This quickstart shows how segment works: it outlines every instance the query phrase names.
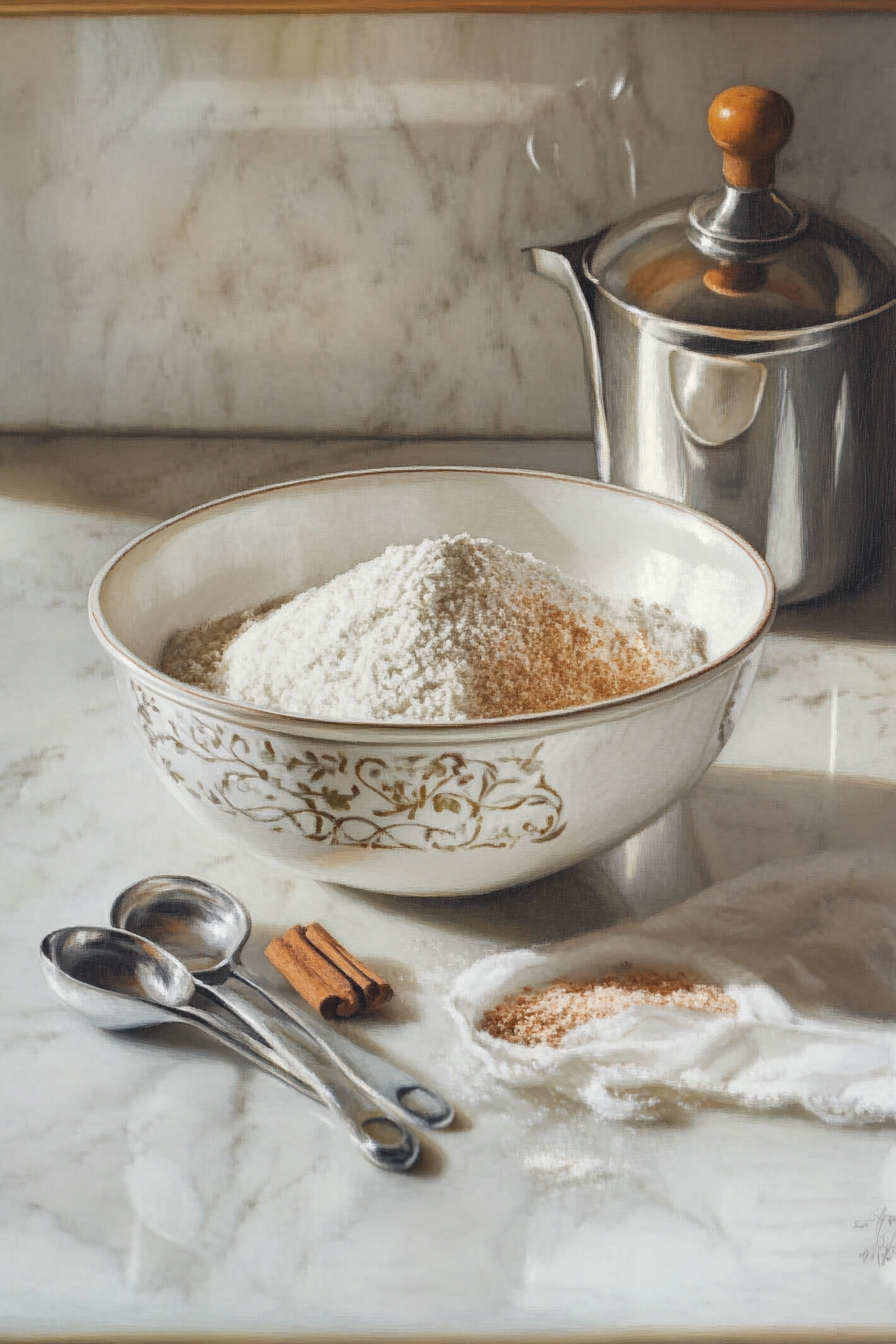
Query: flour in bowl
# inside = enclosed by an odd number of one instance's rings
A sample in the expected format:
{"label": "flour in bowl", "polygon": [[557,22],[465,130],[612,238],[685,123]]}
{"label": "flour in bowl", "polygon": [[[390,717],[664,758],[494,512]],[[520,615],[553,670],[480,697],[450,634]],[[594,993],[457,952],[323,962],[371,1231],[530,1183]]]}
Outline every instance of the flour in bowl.
{"label": "flour in bowl", "polygon": [[514,552],[494,542],[462,535],[388,547],[381,555],[279,605],[235,614],[172,637],[160,666],[168,675],[243,703],[305,716],[358,720],[453,721],[545,712],[632,694],[697,668],[706,660],[706,634],[657,604],[609,599],[529,554]]}

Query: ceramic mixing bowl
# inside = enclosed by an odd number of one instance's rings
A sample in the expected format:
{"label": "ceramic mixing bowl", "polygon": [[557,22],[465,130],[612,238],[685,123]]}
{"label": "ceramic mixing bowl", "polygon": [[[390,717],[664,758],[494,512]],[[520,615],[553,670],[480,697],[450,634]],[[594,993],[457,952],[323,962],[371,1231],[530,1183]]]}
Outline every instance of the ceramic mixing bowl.
{"label": "ceramic mixing bowl", "polygon": [[[774,584],[765,562],[738,536],[713,520],[666,501],[577,478],[517,470],[430,468],[355,472],[271,486],[210,503],[156,527],[125,547],[97,577],[90,592],[90,617],[97,636],[113,660],[126,715],[155,771],[183,806],[248,848],[313,877],[395,895],[462,896],[532,880],[615,845],[658,817],[697,781],[723,747],[744,705],[775,608]],[[441,724],[308,719],[241,705],[177,682],[156,670],[165,642],[177,630],[316,585],[398,543],[466,532],[536,556],[608,596],[661,603],[707,632],[708,663],[656,688],[600,704],[536,715]]]}

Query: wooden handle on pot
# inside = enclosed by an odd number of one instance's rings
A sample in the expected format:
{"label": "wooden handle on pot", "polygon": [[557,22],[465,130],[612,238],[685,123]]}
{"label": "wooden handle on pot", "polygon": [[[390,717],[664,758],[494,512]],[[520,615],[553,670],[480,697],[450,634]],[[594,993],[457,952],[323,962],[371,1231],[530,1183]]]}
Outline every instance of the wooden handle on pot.
{"label": "wooden handle on pot", "polygon": [[782,95],[763,87],[743,85],[730,88],[719,94],[711,104],[708,115],[709,128],[715,142],[723,152],[723,173],[727,184],[737,188],[755,190],[771,186],[775,175],[775,157],[788,140],[793,128],[794,114],[791,105]]}

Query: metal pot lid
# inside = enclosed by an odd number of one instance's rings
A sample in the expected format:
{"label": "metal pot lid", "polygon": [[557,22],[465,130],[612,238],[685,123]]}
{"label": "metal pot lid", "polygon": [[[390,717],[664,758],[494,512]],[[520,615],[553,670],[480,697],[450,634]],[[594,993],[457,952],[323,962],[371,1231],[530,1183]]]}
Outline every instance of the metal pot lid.
{"label": "metal pot lid", "polygon": [[774,189],[775,156],[790,136],[794,111],[780,94],[751,86],[737,86],[717,96],[709,111],[709,127],[723,154],[724,187],[718,191],[644,211],[605,233],[584,261],[585,272],[603,292],[631,309],[690,327],[766,332],[791,332],[849,321],[896,301],[896,249],[881,234],[850,219],[817,210]]}

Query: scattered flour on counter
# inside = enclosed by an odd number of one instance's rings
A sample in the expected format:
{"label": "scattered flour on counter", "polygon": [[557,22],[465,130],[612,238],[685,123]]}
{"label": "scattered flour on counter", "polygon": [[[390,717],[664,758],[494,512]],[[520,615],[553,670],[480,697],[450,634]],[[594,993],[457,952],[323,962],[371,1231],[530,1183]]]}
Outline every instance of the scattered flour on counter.
{"label": "scattered flour on counter", "polygon": [[587,1181],[597,1181],[604,1182],[619,1174],[618,1166],[606,1159],[592,1154],[551,1150],[541,1150],[523,1155],[521,1164],[524,1169],[539,1176],[548,1178],[552,1184],[575,1184]]}
{"label": "scattered flour on counter", "polygon": [[677,619],[669,609],[637,600],[626,602],[606,598],[548,564],[490,541],[462,535],[388,547],[381,555],[275,607],[241,612],[172,637],[160,666],[169,675],[243,703],[313,717],[378,720],[451,721],[550,711],[634,693],[698,667],[707,658],[705,632]]}

